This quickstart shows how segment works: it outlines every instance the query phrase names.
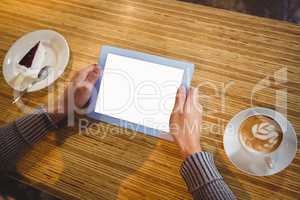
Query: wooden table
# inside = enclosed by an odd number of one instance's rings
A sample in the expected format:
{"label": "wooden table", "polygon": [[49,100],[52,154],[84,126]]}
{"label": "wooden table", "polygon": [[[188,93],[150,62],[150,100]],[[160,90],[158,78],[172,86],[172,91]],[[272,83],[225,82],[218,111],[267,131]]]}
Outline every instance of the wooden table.
{"label": "wooden table", "polygon": [[[280,101],[279,110],[284,111],[284,91],[287,91],[287,116],[298,134],[300,130],[300,27],[289,23],[255,17],[172,0],[49,0],[45,1],[35,0],[0,0],[0,61],[2,62],[7,51],[14,41],[26,33],[39,29],[52,29],[64,35],[69,42],[72,54],[70,62],[65,73],[54,85],[55,91],[68,82],[74,73],[89,63],[97,62],[100,46],[106,44],[192,62],[196,64],[192,85],[200,88],[202,95],[200,100],[205,109],[203,134],[201,140],[204,149],[214,153],[216,164],[225,179],[239,199],[300,199],[300,155],[299,150],[293,162],[286,170],[269,177],[258,177],[250,176],[235,168],[225,155],[222,142],[225,125],[236,113],[253,105],[275,108],[275,96]],[[131,132],[126,130],[119,134],[114,134],[123,129],[100,123],[94,123],[87,133],[80,134],[76,128],[66,128],[51,134],[33,148],[18,165],[18,170],[22,176],[19,180],[66,199],[190,199],[184,183],[178,172],[182,161],[175,144]],[[11,104],[12,90],[5,82],[1,72],[0,81],[0,115],[1,125],[8,122],[23,114],[16,106]],[[47,102],[48,92],[44,90],[27,95],[23,101],[32,106],[40,105]],[[251,93],[259,85],[267,85],[266,77],[271,83],[268,87],[256,92],[251,105]],[[289,79],[285,80],[283,75],[277,75],[286,72]]]}

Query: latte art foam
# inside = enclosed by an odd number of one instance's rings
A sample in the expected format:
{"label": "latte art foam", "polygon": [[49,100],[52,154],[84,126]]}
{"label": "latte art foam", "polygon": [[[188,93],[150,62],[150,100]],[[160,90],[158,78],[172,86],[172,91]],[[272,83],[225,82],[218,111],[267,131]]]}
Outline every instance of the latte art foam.
{"label": "latte art foam", "polygon": [[279,134],[276,129],[276,128],[273,124],[266,122],[262,122],[264,123],[256,124],[252,127],[252,133],[254,137],[260,140],[264,140],[267,142],[263,145],[266,147],[270,147],[274,146],[277,142],[279,138]]}
{"label": "latte art foam", "polygon": [[264,116],[253,116],[248,118],[241,124],[239,132],[240,132],[240,138],[245,145],[249,148],[253,150],[265,153],[269,153],[273,151],[280,145],[282,138],[282,131],[279,125],[272,119],[268,117]]}

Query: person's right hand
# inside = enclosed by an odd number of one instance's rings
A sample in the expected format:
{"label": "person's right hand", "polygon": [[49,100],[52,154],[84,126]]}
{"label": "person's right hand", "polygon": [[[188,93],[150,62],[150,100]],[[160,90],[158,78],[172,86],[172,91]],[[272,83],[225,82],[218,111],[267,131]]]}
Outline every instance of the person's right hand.
{"label": "person's right hand", "polygon": [[194,153],[202,151],[200,143],[200,135],[202,120],[202,106],[198,102],[198,90],[194,88],[190,88],[187,95],[185,88],[182,86],[177,90],[176,101],[170,119],[170,131],[173,137],[177,143],[180,149],[182,155],[184,159],[190,155]]}

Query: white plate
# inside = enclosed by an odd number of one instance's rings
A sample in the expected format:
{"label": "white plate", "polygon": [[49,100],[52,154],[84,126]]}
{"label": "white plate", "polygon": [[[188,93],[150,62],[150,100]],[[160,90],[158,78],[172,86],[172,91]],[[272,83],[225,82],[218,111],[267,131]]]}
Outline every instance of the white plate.
{"label": "white plate", "polygon": [[[225,152],[232,163],[239,169],[249,174],[257,176],[266,176],[274,174],[279,172],[288,167],[294,158],[296,154],[297,150],[297,139],[295,131],[293,127],[289,121],[285,117],[279,113],[273,110],[265,108],[255,107],[257,108],[250,108],[242,111],[230,120],[226,127],[223,140]],[[277,155],[278,159],[272,169],[268,167],[264,159],[264,157],[251,154],[240,144],[238,133],[238,129],[242,121],[248,117],[254,115],[263,115],[271,117],[275,116],[280,118],[286,120],[287,128],[285,133],[286,138],[285,142],[281,144],[284,147],[279,150]]]}
{"label": "white plate", "polygon": [[13,89],[18,90],[19,86],[11,83],[11,79],[12,80],[22,71],[17,67],[18,63],[22,58],[34,45],[40,41],[46,46],[46,51],[47,57],[44,64],[45,65],[51,66],[48,77],[44,80],[37,83],[27,91],[30,92],[36,91],[46,87],[52,84],[55,80],[61,76],[65,69],[69,61],[70,53],[69,47],[67,42],[63,36],[58,33],[54,31],[48,30],[40,30],[38,31],[32,32],[25,35],[15,42],[11,47],[7,53],[4,60],[3,67],[3,74],[6,81]]}

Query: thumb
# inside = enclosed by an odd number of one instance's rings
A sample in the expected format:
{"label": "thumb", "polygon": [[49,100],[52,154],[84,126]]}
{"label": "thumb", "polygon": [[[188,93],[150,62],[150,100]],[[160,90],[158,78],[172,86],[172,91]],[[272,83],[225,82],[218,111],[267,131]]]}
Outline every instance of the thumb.
{"label": "thumb", "polygon": [[97,65],[93,65],[93,66],[92,70],[89,71],[86,78],[86,81],[89,82],[89,83],[94,85],[98,79],[100,74],[100,69]]}

